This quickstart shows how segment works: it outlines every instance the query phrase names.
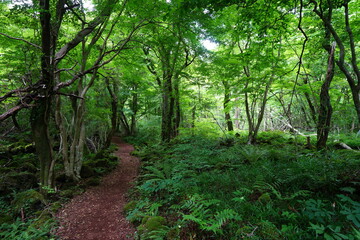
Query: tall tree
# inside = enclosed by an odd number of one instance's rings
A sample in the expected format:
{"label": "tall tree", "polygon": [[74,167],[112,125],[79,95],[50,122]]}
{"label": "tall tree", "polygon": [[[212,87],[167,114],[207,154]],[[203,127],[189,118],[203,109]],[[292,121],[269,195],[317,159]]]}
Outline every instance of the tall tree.
{"label": "tall tree", "polygon": [[161,131],[161,137],[162,141],[167,142],[177,134],[177,128],[179,124],[180,109],[179,96],[179,86],[181,74],[194,60],[197,54],[196,45],[196,40],[197,36],[193,33],[188,21],[183,16],[179,15],[179,12],[175,12],[174,16],[169,17],[167,22],[163,22],[151,27],[151,35],[145,44],[144,49],[148,70],[154,75],[161,92],[161,114],[162,118]]}

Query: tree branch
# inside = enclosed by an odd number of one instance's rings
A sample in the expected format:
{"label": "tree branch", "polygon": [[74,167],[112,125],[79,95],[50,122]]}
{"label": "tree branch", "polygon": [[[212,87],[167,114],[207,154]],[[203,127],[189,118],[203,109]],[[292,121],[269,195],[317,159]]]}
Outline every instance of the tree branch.
{"label": "tree branch", "polygon": [[287,112],[290,113],[290,110],[293,100],[294,93],[296,89],[297,84],[299,77],[300,72],[302,65],[302,61],[305,49],[306,44],[308,40],[308,37],[303,29],[301,25],[302,23],[302,18],[303,4],[303,0],[300,0],[300,10],[299,17],[298,28],[301,32],[304,37],[305,38],[302,46],[302,50],[300,54],[299,60],[299,64],[297,73],[294,85],[293,90],[291,97],[290,102],[288,105],[288,107]]}
{"label": "tree branch", "polygon": [[0,35],[2,35],[6,37],[14,40],[18,40],[26,43],[38,49],[42,49],[41,46],[37,45],[26,40],[25,39],[13,37],[3,33],[0,33]]}
{"label": "tree branch", "polygon": [[351,61],[353,69],[357,77],[358,81],[358,85],[359,85],[360,77],[360,73],[359,69],[357,65],[357,59],[355,47],[354,39],[352,30],[350,26],[349,19],[349,10],[348,3],[347,1],[344,5],[345,9],[345,18],[346,30],[348,33],[350,43],[351,57]]}
{"label": "tree branch", "polygon": [[104,8],[103,12],[96,18],[87,25],[87,27],[79,31],[74,38],[59,50],[55,55],[55,66],[65,57],[68,52],[74,48],[81,42],[85,39],[86,36],[93,32],[96,27],[101,24],[111,15],[113,7],[112,7],[116,2],[116,0],[108,0],[108,6]]}

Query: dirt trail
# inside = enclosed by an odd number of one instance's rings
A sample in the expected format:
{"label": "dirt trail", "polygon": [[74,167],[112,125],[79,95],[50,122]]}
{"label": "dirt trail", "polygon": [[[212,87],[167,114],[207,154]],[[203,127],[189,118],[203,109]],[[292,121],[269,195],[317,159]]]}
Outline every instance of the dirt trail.
{"label": "dirt trail", "polygon": [[131,185],[130,183],[134,180],[138,173],[139,161],[136,157],[129,155],[134,150],[133,146],[124,142],[119,137],[114,137],[112,142],[118,145],[119,149],[114,153],[121,159],[119,166],[110,174],[104,177],[100,185],[89,189],[84,193],[76,197],[59,212],[57,217],[60,223],[60,227],[56,234],[63,240],[120,240],[133,239],[135,230],[125,218],[122,212],[123,207],[126,202],[125,196]]}

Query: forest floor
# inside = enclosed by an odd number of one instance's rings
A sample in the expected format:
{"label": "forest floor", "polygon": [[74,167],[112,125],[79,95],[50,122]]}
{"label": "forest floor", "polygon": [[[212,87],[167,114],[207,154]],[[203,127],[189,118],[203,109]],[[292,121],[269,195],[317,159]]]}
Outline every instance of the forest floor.
{"label": "forest floor", "polygon": [[57,234],[62,240],[118,240],[133,239],[135,230],[125,218],[123,212],[123,208],[126,203],[126,194],[131,186],[131,182],[135,179],[138,173],[139,163],[139,159],[129,154],[134,150],[133,146],[124,142],[119,137],[114,137],[112,142],[118,145],[118,150],[114,153],[120,159],[120,163],[115,170],[103,178],[100,185],[89,189],[84,193],[75,197],[70,203],[66,204],[62,210],[57,215],[60,225]]}

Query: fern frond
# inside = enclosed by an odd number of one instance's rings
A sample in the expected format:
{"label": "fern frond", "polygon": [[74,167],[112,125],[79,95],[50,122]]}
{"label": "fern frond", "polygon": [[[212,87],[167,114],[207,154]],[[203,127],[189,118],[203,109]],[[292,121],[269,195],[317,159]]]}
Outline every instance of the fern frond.
{"label": "fern frond", "polygon": [[163,171],[153,166],[145,166],[147,167],[143,167],[151,173],[148,173],[143,175],[144,177],[153,178],[166,179],[166,177]]}

